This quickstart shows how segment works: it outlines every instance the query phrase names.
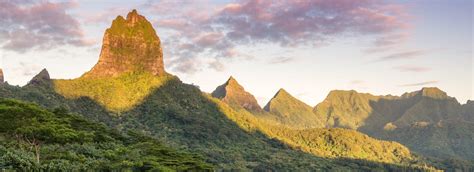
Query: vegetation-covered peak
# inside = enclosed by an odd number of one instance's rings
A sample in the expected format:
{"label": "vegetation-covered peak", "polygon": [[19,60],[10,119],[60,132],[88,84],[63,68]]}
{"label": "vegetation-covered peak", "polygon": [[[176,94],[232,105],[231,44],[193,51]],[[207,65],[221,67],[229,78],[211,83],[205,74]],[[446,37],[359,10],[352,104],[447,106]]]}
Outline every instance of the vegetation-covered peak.
{"label": "vegetation-covered peak", "polygon": [[261,112],[262,110],[260,106],[258,104],[254,96],[248,92],[239,84],[235,78],[231,76],[224,84],[219,86],[212,92],[212,96],[216,98],[220,99],[225,102],[232,106],[237,107],[241,107],[253,112]]}
{"label": "vegetation-covered peak", "polygon": [[474,100],[469,100],[465,103],[468,105],[474,105]]}
{"label": "vegetation-covered peak", "polygon": [[42,70],[28,82],[27,86],[49,86],[51,82],[50,76],[48,71],[45,69]]}
{"label": "vegetation-covered peak", "polygon": [[99,61],[90,72],[87,73],[83,76],[90,77],[115,77],[127,72],[148,72],[158,76],[166,75],[164,68],[161,42],[152,25],[145,17],[140,15],[136,10],[134,10],[128,14],[126,19],[119,15],[112,23],[111,27],[106,30],[104,36],[102,50],[100,56]]}
{"label": "vegetation-covered peak", "polygon": [[263,109],[268,112],[281,123],[288,126],[295,128],[314,128],[323,127],[322,119],[318,118],[312,111],[312,107],[308,105],[294,97],[286,91],[284,89],[280,89],[275,95],[267,104]]}

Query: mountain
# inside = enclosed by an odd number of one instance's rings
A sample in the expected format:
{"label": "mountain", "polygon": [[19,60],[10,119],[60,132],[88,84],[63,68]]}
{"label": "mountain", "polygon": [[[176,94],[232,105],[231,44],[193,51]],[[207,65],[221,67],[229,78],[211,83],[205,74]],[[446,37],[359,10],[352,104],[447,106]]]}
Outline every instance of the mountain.
{"label": "mountain", "polygon": [[318,118],[312,111],[312,108],[308,105],[292,96],[288,92],[281,88],[267,104],[263,109],[268,112],[276,118],[281,124],[297,128],[320,128],[324,126],[322,122],[323,119]]}
{"label": "mountain", "polygon": [[137,11],[135,10],[129,13],[125,20],[122,16],[118,16],[112,23],[112,26],[105,31],[102,48],[99,60],[92,70],[84,75],[84,77],[114,77],[119,76],[124,73],[133,72],[141,72],[145,71],[157,76],[161,76],[166,75],[163,63],[163,54],[160,40],[155,31],[151,23],[143,16],[139,15]]}
{"label": "mountain", "polygon": [[54,85],[55,91],[67,98],[72,99],[77,99],[81,97],[87,97],[97,102],[111,112],[123,112],[129,110],[141,102],[155,89],[160,87],[168,80],[175,77],[165,72],[163,62],[163,55],[161,46],[161,42],[150,22],[144,17],[138,14],[137,10],[134,10],[128,14],[126,19],[119,15],[112,23],[111,27],[106,30],[103,39],[103,44],[98,63],[88,72],[79,78],[68,80],[55,80]]}
{"label": "mountain", "polygon": [[252,112],[258,113],[262,113],[263,111],[262,109],[257,102],[257,101],[253,95],[249,93],[231,76],[224,84],[219,86],[213,91],[211,95],[214,97],[219,99],[233,107],[240,107]]}
{"label": "mountain", "polygon": [[401,96],[376,96],[365,93],[359,93],[355,91],[334,91],[330,92],[326,99],[315,107],[314,111],[319,116],[326,117],[328,126],[331,127],[337,127],[348,128],[360,131],[376,138],[395,141],[399,142],[407,146],[412,150],[427,156],[432,156],[440,158],[444,158],[448,157],[461,159],[474,160],[472,154],[465,152],[474,152],[472,148],[464,146],[474,144],[473,137],[470,133],[474,131],[470,123],[463,120],[463,113],[466,114],[470,111],[469,105],[460,105],[455,98],[450,97],[443,91],[437,88],[422,88],[422,90],[406,93]]}
{"label": "mountain", "polygon": [[45,69],[43,69],[28,82],[26,86],[28,87],[35,86],[51,86],[52,81],[50,77],[49,72]]}

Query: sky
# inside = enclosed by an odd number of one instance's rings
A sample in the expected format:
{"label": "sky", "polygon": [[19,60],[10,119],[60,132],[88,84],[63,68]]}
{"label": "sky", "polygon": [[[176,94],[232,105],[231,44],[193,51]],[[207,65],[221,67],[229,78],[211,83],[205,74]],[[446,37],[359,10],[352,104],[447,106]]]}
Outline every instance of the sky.
{"label": "sky", "polygon": [[129,11],[136,9],[151,22],[162,42],[166,70],[180,77],[183,82],[198,85],[204,92],[211,92],[232,76],[264,106],[279,89],[283,88],[297,98],[312,106],[322,101],[331,90],[354,90],[380,95],[399,95],[426,87],[438,87],[462,103],[474,99],[473,20],[473,2],[469,0],[405,0],[401,1],[357,0],[304,0],[282,1],[258,0],[79,0],[72,1],[59,0],[2,0],[0,4],[0,65],[4,72],[5,80],[13,85],[24,85],[45,67],[53,78],[62,79],[76,78],[92,68],[98,59],[104,31],[118,15],[126,16]]}

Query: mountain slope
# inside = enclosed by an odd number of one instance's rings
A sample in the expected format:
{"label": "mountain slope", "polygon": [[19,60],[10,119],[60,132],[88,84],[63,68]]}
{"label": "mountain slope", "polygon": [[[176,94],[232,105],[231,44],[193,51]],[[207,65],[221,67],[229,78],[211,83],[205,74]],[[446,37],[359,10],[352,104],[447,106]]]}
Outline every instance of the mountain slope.
{"label": "mountain slope", "polygon": [[283,89],[280,89],[275,95],[267,104],[263,109],[268,112],[280,123],[287,126],[297,128],[320,128],[323,126],[322,119],[318,118],[312,111],[312,108],[308,105],[297,99],[291,95]]}

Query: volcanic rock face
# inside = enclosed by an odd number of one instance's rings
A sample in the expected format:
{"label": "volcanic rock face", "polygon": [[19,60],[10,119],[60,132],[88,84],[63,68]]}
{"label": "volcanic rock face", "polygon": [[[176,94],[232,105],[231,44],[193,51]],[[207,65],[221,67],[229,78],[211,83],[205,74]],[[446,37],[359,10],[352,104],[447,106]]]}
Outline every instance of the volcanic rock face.
{"label": "volcanic rock face", "polygon": [[230,77],[227,82],[220,86],[216,88],[216,90],[212,92],[212,96],[220,99],[232,106],[239,106],[244,108],[252,112],[262,112],[261,108],[258,104],[254,96],[246,91],[244,89],[233,77]]}
{"label": "volcanic rock face", "polygon": [[146,20],[144,16],[139,15],[136,10],[134,10],[128,14],[126,19],[119,15],[113,22],[111,27],[107,29],[104,35],[102,49],[98,63],[95,65],[91,71],[85,74],[86,77],[112,77],[129,72],[149,72],[157,76],[163,76],[165,73],[163,62],[163,56],[161,42],[150,22]]}
{"label": "volcanic rock face", "polygon": [[4,78],[3,71],[4,70],[0,69],[0,84],[3,83],[4,83]]}

